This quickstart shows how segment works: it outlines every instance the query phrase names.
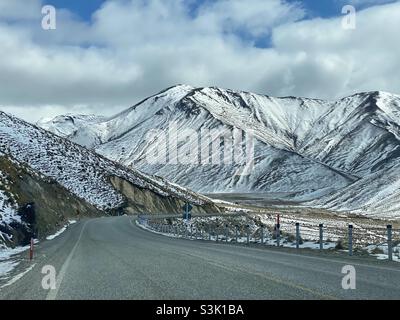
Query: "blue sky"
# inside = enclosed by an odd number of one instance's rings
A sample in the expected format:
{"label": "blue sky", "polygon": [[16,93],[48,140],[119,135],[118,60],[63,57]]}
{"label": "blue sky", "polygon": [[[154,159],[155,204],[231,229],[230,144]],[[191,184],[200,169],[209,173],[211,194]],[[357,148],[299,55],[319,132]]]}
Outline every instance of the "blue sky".
{"label": "blue sky", "polygon": [[[307,11],[307,18],[318,17],[324,17],[322,18],[339,16],[341,12],[341,9],[344,3],[352,3],[352,1],[332,0],[286,0],[290,3],[296,2],[300,2]],[[101,5],[107,0],[85,0],[81,1],[75,0],[47,0],[46,3],[54,5],[55,7],[68,9],[73,12],[84,20],[89,21],[92,13],[101,7]],[[372,6],[377,3],[390,2],[394,2],[397,0],[389,0],[385,1],[379,0],[369,0],[363,1],[358,0],[355,4],[357,8],[361,9]],[[202,5],[207,0],[194,0],[192,6],[194,9]]]}
{"label": "blue sky", "polygon": [[[376,4],[394,2],[397,0],[324,0],[284,0],[288,3],[299,3],[305,10],[305,16],[302,20],[307,20],[317,18],[329,18],[336,17],[341,15],[341,10],[344,4],[351,3],[358,9],[364,9]],[[92,14],[102,6],[108,0],[92,0],[82,1],[60,0],[49,0],[44,3],[50,4],[58,8],[62,8],[67,9],[81,19],[87,22],[90,22]],[[236,34],[245,41],[247,40],[253,42],[255,47],[262,48],[268,48],[272,45],[270,35],[264,35],[260,37],[253,37],[243,30],[239,29],[236,30]],[[190,0],[188,2],[193,15],[195,15],[197,9],[206,3],[211,3],[215,0]]]}
{"label": "blue sky", "polygon": [[45,2],[54,6],[57,8],[64,8],[68,9],[86,21],[90,20],[92,13],[98,9],[106,0],[82,0],[84,1],[77,0],[73,1],[69,0],[49,0]]}

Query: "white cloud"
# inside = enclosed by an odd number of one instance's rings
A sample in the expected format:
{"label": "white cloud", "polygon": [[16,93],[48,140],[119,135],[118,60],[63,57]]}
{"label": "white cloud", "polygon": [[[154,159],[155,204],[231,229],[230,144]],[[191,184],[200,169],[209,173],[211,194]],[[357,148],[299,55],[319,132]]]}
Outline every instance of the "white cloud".
{"label": "white cloud", "polygon": [[[207,3],[193,16],[188,10],[187,1],[173,0],[127,1],[123,0],[109,1],[93,15],[92,23],[82,22],[65,10],[58,12],[57,31],[45,31],[40,28],[41,14],[36,18],[30,12],[40,7],[40,0],[32,0],[35,9],[21,6],[22,0],[14,0],[15,6],[8,5],[8,18],[0,15],[0,106],[7,106],[6,110],[33,121],[44,115],[74,111],[111,114],[133,104],[142,98],[177,83],[185,83],[195,86],[214,85],[275,95],[295,95],[333,98],[357,91],[380,89],[395,92],[399,91],[400,81],[394,71],[400,69],[400,46],[397,41],[396,31],[400,29],[400,3],[376,7],[359,12],[355,31],[341,29],[341,18],[295,22],[305,14],[299,3],[270,0],[234,1],[221,0]],[[263,49],[254,47],[252,39],[272,34],[273,48]],[[8,20],[16,15],[20,12],[18,23]],[[237,35],[245,32],[246,40]]]}

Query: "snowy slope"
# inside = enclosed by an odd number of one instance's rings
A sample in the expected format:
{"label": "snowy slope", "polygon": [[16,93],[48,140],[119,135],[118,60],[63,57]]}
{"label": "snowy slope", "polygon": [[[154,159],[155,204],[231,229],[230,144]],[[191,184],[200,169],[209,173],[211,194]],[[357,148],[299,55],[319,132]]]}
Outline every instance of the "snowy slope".
{"label": "snowy slope", "polygon": [[[149,173],[156,174],[197,191],[212,192],[297,192],[295,199],[300,200],[314,199],[313,206],[329,206],[334,209],[377,213],[380,209],[392,216],[397,204],[396,186],[398,181],[396,173],[399,173],[400,97],[384,92],[361,93],[335,101],[327,101],[292,97],[278,98],[217,88],[194,88],[187,86],[176,86],[162,92],[109,119],[91,120],[81,123],[79,129],[65,137],[92,148],[106,157]],[[179,161],[170,161],[170,154],[176,155],[176,149],[203,150],[196,141],[168,143],[168,161],[164,161],[163,154],[155,152],[163,141],[149,138],[148,132],[155,129],[167,132],[172,123],[178,132],[190,129],[196,131],[202,139],[204,129],[218,129],[232,136],[239,130],[255,136],[255,162],[248,175],[236,175],[247,163],[246,161],[230,163],[208,164],[200,163],[195,155],[193,163],[183,164]],[[53,120],[41,125],[55,132]],[[209,150],[209,157],[222,150],[223,146],[219,150]],[[154,154],[153,161],[149,163],[148,154]],[[381,203],[387,196],[391,203]],[[391,181],[383,181],[389,173]],[[82,143],[81,137],[90,137]]]}
{"label": "snowy slope", "polygon": [[[82,145],[88,145],[87,141],[93,141],[100,144],[100,141],[96,141],[96,131],[90,131],[91,127],[87,127],[87,124],[94,124],[99,123],[107,119],[106,118],[93,115],[80,115],[66,114],[68,115],[59,116],[52,119],[43,119],[38,122],[38,126],[44,129],[63,137],[74,137],[74,141]],[[86,127],[85,134],[88,136],[81,136],[81,128]]]}
{"label": "snowy slope", "polygon": [[[17,214],[16,200],[14,195],[10,191],[10,185],[13,183],[8,178],[6,173],[0,170],[0,220],[6,224],[8,224],[14,221],[20,222],[20,218]],[[1,238],[5,236],[0,233]],[[2,155],[0,151],[0,156]]]}
{"label": "snowy slope", "polygon": [[155,196],[180,199],[184,201],[188,201],[196,205],[203,205],[212,202],[207,198],[199,195],[186,189],[167,182],[163,179],[143,174],[136,170],[130,170],[87,149],[76,144],[0,111],[0,151],[27,165],[33,170],[56,181],[72,193],[101,210],[110,210],[115,209],[123,205],[125,200],[122,194],[118,192],[110,181],[110,177],[118,177],[138,188],[152,192]]}

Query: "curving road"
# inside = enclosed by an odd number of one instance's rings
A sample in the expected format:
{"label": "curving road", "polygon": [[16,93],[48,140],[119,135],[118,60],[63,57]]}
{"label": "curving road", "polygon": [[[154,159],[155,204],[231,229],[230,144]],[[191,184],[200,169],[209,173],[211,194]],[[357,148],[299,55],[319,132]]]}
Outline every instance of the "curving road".
{"label": "curving road", "polygon": [[[15,278],[13,283],[0,289],[0,299],[373,299],[400,299],[400,265],[395,263],[380,262],[371,258],[349,257],[341,254],[304,251],[297,253],[288,249],[245,247],[245,246],[176,239],[162,236],[143,230],[135,225],[132,217],[101,218],[82,221],[69,227],[67,231],[51,241],[44,241],[37,245],[34,262],[23,261],[18,268],[16,274],[29,270],[20,279]],[[341,285],[343,276],[341,272],[343,265],[353,265],[357,270],[357,290],[344,290]],[[41,272],[44,265],[53,265],[57,273],[57,285],[55,290],[44,290],[41,285],[43,276]]]}

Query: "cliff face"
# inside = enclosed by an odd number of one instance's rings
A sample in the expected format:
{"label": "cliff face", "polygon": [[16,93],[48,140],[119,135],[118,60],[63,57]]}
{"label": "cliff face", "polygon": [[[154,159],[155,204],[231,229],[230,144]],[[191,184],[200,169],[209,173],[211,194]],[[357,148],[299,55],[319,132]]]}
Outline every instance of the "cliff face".
{"label": "cliff face", "polygon": [[[132,214],[137,213],[158,214],[181,213],[183,212],[182,207],[186,202],[176,197],[162,196],[150,190],[139,188],[127,181],[116,176],[110,178],[111,182],[115,189],[124,195],[125,201],[123,208],[123,212]],[[218,213],[222,209],[211,203],[207,204],[204,204],[200,206],[193,205],[192,213]]]}

